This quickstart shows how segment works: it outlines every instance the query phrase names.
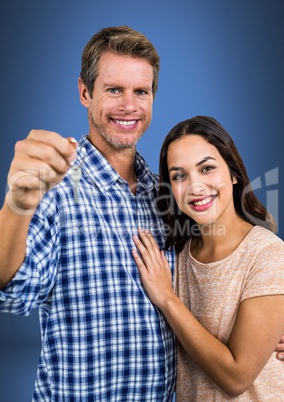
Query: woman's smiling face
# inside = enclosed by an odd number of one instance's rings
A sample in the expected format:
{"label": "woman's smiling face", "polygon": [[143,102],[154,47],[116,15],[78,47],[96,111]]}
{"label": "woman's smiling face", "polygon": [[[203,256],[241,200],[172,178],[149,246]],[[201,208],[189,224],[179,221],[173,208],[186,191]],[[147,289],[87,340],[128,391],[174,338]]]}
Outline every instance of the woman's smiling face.
{"label": "woman's smiling face", "polygon": [[200,225],[209,224],[216,222],[226,224],[226,220],[236,214],[233,201],[233,186],[236,182],[235,178],[232,179],[227,165],[216,148],[205,140],[202,136],[194,134],[189,134],[171,143],[168,149],[167,160],[169,175],[173,194],[179,209]]}

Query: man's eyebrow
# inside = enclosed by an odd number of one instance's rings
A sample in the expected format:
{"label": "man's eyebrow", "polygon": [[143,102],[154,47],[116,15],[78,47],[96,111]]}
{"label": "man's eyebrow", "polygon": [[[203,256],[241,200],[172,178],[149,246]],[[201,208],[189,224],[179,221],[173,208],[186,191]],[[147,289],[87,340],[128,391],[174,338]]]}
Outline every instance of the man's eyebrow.
{"label": "man's eyebrow", "polygon": [[[113,88],[122,89],[124,86],[116,82],[116,83],[111,81],[110,82],[106,82],[103,84],[103,88]],[[139,90],[150,91],[152,90],[152,86],[141,84],[143,85],[137,85],[137,88],[136,86],[135,90]]]}
{"label": "man's eyebrow", "polygon": [[118,83],[112,82],[107,82],[103,84],[104,89],[105,88],[109,87],[110,88],[117,88],[121,87]]}

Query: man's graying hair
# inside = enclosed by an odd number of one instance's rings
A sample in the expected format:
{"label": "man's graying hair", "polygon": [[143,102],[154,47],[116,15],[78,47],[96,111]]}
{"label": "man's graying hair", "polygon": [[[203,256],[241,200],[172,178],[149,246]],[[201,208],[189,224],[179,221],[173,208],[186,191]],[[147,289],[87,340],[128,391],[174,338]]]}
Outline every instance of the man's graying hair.
{"label": "man's graying hair", "polygon": [[94,83],[99,73],[98,66],[101,57],[104,53],[109,52],[119,55],[125,55],[146,60],[148,61],[153,68],[153,81],[152,88],[153,96],[154,98],[158,88],[158,81],[160,62],[159,56],[153,44],[142,34],[127,26],[118,26],[114,27],[103,28],[92,37],[85,47],[82,54],[82,67],[80,77],[86,86],[91,97],[94,89]]}

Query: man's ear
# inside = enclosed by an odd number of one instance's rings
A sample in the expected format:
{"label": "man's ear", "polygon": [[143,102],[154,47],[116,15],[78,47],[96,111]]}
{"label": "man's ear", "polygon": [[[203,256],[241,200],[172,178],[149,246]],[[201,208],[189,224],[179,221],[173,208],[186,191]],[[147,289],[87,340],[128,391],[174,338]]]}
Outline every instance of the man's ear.
{"label": "man's ear", "polygon": [[78,83],[79,96],[81,104],[86,107],[89,108],[89,104],[90,96],[88,90],[86,86],[83,82],[81,78],[79,76]]}

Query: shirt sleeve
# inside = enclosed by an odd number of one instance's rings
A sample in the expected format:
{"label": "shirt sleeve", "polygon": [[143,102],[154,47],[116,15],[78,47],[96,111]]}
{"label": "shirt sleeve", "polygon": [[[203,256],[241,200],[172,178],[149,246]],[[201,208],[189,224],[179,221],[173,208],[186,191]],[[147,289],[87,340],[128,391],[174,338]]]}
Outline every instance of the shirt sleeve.
{"label": "shirt sleeve", "polygon": [[59,255],[59,238],[58,234],[59,228],[59,221],[55,212],[56,206],[49,201],[42,201],[31,222],[29,229],[26,247],[26,255],[23,263],[12,280],[0,293],[0,311],[23,315],[30,315],[33,309],[39,306],[47,297],[52,289],[55,281]]}
{"label": "shirt sleeve", "polygon": [[247,278],[246,284],[242,296],[242,300],[253,297],[260,296],[280,294],[284,294],[284,242],[280,240],[276,241],[264,247],[256,256],[253,262]]}

